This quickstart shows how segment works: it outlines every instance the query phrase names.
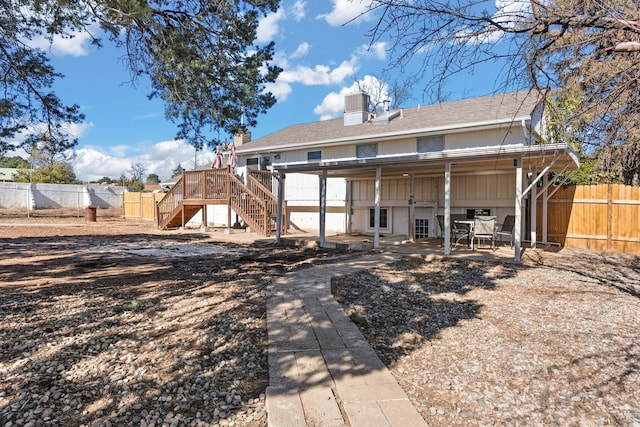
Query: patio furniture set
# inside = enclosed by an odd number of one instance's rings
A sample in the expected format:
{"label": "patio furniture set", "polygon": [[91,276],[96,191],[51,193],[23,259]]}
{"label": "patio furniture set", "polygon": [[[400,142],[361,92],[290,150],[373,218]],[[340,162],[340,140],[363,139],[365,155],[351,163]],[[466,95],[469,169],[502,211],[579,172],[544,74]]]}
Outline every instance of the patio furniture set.
{"label": "patio furniture set", "polygon": [[[452,214],[450,217],[450,235],[454,245],[458,245],[461,240],[467,239],[467,246],[474,250],[479,247],[481,241],[490,241],[492,250],[496,250],[496,240],[502,241],[503,237],[508,237],[511,248],[513,245],[513,232],[515,220],[515,215],[507,215],[503,223],[498,225],[496,216],[484,215],[477,215],[472,218],[468,218],[466,214]],[[437,215],[442,240],[444,240],[444,215]]]}

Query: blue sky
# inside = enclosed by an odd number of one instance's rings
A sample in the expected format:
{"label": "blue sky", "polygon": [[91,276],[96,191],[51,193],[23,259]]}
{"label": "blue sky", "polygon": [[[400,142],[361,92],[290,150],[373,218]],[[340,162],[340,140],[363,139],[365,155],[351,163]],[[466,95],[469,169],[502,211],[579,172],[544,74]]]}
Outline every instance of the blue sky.
{"label": "blue sky", "polygon": [[[180,140],[175,140],[176,125],[164,119],[164,105],[158,100],[148,100],[149,86],[141,85],[134,87],[128,84],[129,76],[121,59],[123,53],[105,41],[103,49],[90,46],[86,37],[78,36],[73,39],[57,40],[53,46],[45,46],[51,53],[52,65],[65,76],[53,87],[64,103],[80,105],[86,117],[84,124],[71,128],[79,141],[72,164],[79,180],[88,181],[107,176],[115,179],[124,174],[129,177],[132,164],[142,163],[148,173],[156,173],[162,180],[168,178],[179,163],[186,169],[192,169],[196,158],[199,165],[212,160],[211,151],[195,152],[193,147]],[[275,63],[284,69],[277,82],[269,88],[277,97],[278,103],[258,120],[258,126],[251,130],[254,139],[294,124],[342,116],[344,94],[355,91],[355,80],[371,81],[372,76],[381,76],[389,60],[388,45],[381,43],[368,48],[370,40],[366,35],[374,23],[371,17],[346,24],[364,9],[359,0],[283,0],[278,12],[262,19],[258,33],[258,42],[276,41]],[[480,70],[472,77],[464,75],[451,82],[448,92],[452,99],[482,95],[492,92],[495,78],[490,69]],[[402,105],[408,107],[431,102],[417,96]],[[416,90],[419,94],[422,88],[418,86]]]}

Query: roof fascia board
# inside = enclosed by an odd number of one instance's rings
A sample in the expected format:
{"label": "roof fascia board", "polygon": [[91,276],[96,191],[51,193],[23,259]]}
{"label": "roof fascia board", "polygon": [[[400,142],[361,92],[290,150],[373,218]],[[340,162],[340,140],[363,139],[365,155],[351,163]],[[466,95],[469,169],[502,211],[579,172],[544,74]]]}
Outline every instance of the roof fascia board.
{"label": "roof fascia board", "polygon": [[[573,151],[563,143],[530,146],[526,145],[518,145],[487,147],[468,149],[451,150],[432,153],[423,153],[408,155],[401,155],[383,156],[366,159],[353,159],[338,161],[324,161],[311,163],[274,164],[274,169],[284,172],[338,168],[355,168],[361,166],[374,166],[388,164],[391,160],[395,164],[400,163],[422,161],[429,161],[436,162],[440,161],[471,160],[476,160],[498,156],[504,157],[511,156],[525,156],[556,153],[558,151],[565,151],[575,161],[571,155]],[[579,166],[579,161],[575,164]]]}
{"label": "roof fascia board", "polygon": [[461,124],[454,126],[442,126],[376,134],[346,137],[294,144],[280,145],[253,148],[242,146],[237,148],[236,153],[243,154],[260,153],[278,151],[292,151],[304,148],[325,147],[329,145],[333,146],[367,142],[378,140],[385,140],[433,134],[449,134],[479,130],[486,130],[504,127],[505,125],[516,126],[520,126],[520,122],[531,120],[531,115],[519,117],[499,119],[488,121]]}

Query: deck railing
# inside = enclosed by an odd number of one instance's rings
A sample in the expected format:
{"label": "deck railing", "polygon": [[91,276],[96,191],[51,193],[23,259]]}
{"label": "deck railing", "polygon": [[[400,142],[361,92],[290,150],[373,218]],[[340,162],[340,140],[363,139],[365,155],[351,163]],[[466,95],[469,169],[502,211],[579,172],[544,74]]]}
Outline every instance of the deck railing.
{"label": "deck railing", "polygon": [[230,185],[231,191],[230,206],[245,222],[245,223],[259,234],[266,236],[270,234],[271,229],[269,225],[268,204],[263,198],[249,191],[237,177],[230,175]]}
{"label": "deck railing", "polygon": [[[250,170],[247,179],[246,185],[252,193],[256,195],[266,202],[266,204],[269,226],[269,230],[275,230],[277,222],[277,197],[272,193],[273,183],[273,175],[267,171],[256,171]],[[283,202],[281,228],[283,235],[289,227],[286,221],[287,215],[287,211],[286,202]]]}
{"label": "deck railing", "polygon": [[267,170],[260,170],[248,169],[248,176],[259,182],[267,189],[272,193],[273,185],[273,176],[271,172]]}
{"label": "deck railing", "polygon": [[166,222],[183,201],[188,200],[229,200],[229,189],[228,182],[229,170],[228,169],[214,169],[184,172],[178,183],[169,190],[158,204],[158,227],[163,228]]}
{"label": "deck railing", "polygon": [[173,186],[157,204],[158,227],[163,229],[166,225],[166,223],[173,213],[179,206],[184,197],[184,188],[180,181],[177,185]]}
{"label": "deck railing", "polygon": [[[184,172],[180,180],[164,197],[158,204],[158,226],[163,229],[175,214],[176,210],[184,204],[195,205],[202,204],[203,206],[213,201],[221,202],[229,205],[245,222],[250,227],[260,234],[268,236],[275,229],[277,213],[277,199],[271,190],[273,185],[271,173],[267,171],[249,171],[246,186],[235,176],[231,172],[228,168]],[[283,204],[283,218],[286,218],[286,204]],[[283,220],[282,225],[283,231],[288,228]]]}

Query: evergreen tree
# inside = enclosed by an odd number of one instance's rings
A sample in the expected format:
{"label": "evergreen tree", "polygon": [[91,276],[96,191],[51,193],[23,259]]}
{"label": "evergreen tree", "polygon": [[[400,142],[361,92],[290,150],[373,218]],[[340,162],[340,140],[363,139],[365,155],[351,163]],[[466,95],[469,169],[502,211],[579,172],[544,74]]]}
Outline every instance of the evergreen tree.
{"label": "evergreen tree", "polygon": [[242,127],[241,118],[243,114],[246,126],[255,126],[258,117],[275,103],[275,97],[264,90],[266,84],[274,81],[281,70],[270,64],[273,56],[273,43],[258,46],[255,42],[259,16],[278,10],[278,0],[242,0],[221,2],[206,0],[182,1],[89,0],[85,1],[25,0],[21,1],[3,1],[0,22],[0,89],[4,93],[0,105],[0,154],[16,147],[15,138],[26,132],[25,143],[44,142],[59,152],[74,147],[78,142],[69,135],[69,124],[81,122],[84,118],[77,105],[66,106],[51,89],[55,80],[63,77],[52,68],[45,52],[29,46],[28,41],[41,36],[51,41],[55,35],[70,39],[82,31],[90,34],[95,45],[102,45],[93,26],[97,23],[110,41],[125,48],[127,65],[134,85],[144,76],[149,76],[151,83],[150,98],[160,98],[165,104],[165,116],[178,125],[177,137],[184,138],[198,148],[220,130],[232,133]]}
{"label": "evergreen tree", "polygon": [[68,164],[64,163],[55,163],[57,164],[44,165],[32,170],[30,169],[19,169],[14,177],[15,182],[51,183],[58,184],[76,184],[80,183],[76,177],[72,167]]}
{"label": "evergreen tree", "polygon": [[109,177],[104,176],[95,182],[98,184],[113,184],[114,182],[114,180]]}
{"label": "evergreen tree", "polygon": [[157,175],[158,174],[152,173],[147,176],[146,181],[147,184],[158,184],[161,182],[159,176]]}
{"label": "evergreen tree", "polygon": [[28,161],[19,156],[6,157],[0,154],[0,167],[7,168],[30,168],[30,165]]}
{"label": "evergreen tree", "polygon": [[184,169],[181,165],[182,164],[178,164],[178,165],[172,172],[172,178],[179,176],[183,174],[185,170]]}

